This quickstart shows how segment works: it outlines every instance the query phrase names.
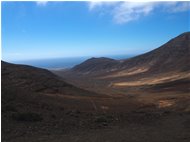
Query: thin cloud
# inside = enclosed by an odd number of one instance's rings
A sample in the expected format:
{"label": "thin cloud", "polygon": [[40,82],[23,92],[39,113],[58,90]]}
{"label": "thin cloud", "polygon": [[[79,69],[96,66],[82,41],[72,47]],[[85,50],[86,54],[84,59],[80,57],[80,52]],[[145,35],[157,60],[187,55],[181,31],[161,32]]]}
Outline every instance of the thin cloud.
{"label": "thin cloud", "polygon": [[[154,11],[158,7],[164,12],[172,13],[181,12],[185,11],[190,10],[190,2],[91,2],[88,4],[90,12],[91,11],[96,9],[99,10],[101,12],[102,9],[109,9],[109,12],[112,16],[115,23],[122,24],[137,20],[143,17],[147,16]],[[111,7],[113,8],[110,8]]]}
{"label": "thin cloud", "polygon": [[37,6],[46,6],[48,2],[49,1],[36,1]]}
{"label": "thin cloud", "polygon": [[112,1],[108,2],[107,0],[107,2],[103,1],[105,2],[101,1],[96,1],[92,2],[88,2],[89,8],[89,10],[94,10],[94,9],[99,7],[99,8],[103,6],[109,7],[114,5],[118,3],[119,2]]}
{"label": "thin cloud", "polygon": [[182,12],[190,10],[190,2],[169,2],[165,7],[167,8],[167,12],[173,13]]}
{"label": "thin cloud", "polygon": [[141,17],[149,15],[150,12],[154,9],[154,5],[151,3],[147,3],[143,2],[145,3],[135,2],[125,2],[121,4],[116,7],[113,12],[113,19],[116,23],[120,24],[125,23],[132,21],[137,20]]}

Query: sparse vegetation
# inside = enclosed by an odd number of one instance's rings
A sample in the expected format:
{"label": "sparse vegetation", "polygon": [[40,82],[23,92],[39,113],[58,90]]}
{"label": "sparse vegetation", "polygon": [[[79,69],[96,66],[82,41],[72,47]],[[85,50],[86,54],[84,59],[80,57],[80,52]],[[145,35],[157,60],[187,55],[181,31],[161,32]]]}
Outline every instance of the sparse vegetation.
{"label": "sparse vegetation", "polygon": [[109,123],[113,121],[113,118],[111,116],[107,115],[99,115],[101,116],[97,116],[95,119],[95,122],[98,123]]}
{"label": "sparse vegetation", "polygon": [[16,112],[17,111],[16,107],[15,107],[12,105],[6,105],[3,109],[2,107],[2,111],[6,111],[5,112],[7,111],[12,112]]}
{"label": "sparse vegetation", "polygon": [[23,113],[17,112],[19,113],[14,113],[12,116],[13,119],[19,121],[24,121],[31,122],[42,121],[43,119],[41,115],[37,113],[31,112],[21,112]]}

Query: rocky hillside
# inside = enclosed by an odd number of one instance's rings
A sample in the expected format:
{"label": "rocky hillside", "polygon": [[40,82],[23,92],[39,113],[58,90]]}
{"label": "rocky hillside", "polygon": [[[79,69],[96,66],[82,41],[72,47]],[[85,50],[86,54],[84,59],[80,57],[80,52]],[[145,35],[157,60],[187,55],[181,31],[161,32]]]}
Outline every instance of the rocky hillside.
{"label": "rocky hillside", "polygon": [[109,70],[115,66],[117,66],[119,63],[119,61],[113,59],[102,57],[100,58],[91,58],[80,64],[75,66],[72,70],[73,71],[84,73],[86,74],[94,72],[94,73],[99,72],[109,71]]}
{"label": "rocky hillside", "polygon": [[190,63],[189,65],[190,59],[190,32],[186,32],[172,39],[160,47],[147,53],[128,59],[124,60],[115,60],[107,58],[92,58],[76,66],[72,69],[70,70],[73,72],[87,74],[100,73],[104,73],[125,70],[131,70],[135,69],[136,70],[140,68],[141,69],[152,72],[162,72],[169,71],[173,70],[184,71],[190,70]]}
{"label": "rocky hillside", "polygon": [[124,61],[120,66],[125,69],[128,69],[133,67],[142,66],[146,66],[150,68],[150,70],[159,70],[163,71],[170,70],[182,70],[180,71],[189,70],[190,68],[190,63],[189,65],[190,58],[189,60],[190,52],[190,32],[186,32],[169,41],[165,44],[158,48],[154,50],[139,56],[137,56],[128,60],[124,60]]}
{"label": "rocky hillside", "polygon": [[26,65],[19,65],[7,63],[8,62],[1,61],[1,69],[2,75],[1,73],[2,81],[2,86],[11,89],[11,87],[15,87],[19,89],[28,90],[29,92],[46,93],[54,94],[73,95],[95,95],[97,94],[72,86],[74,85],[69,84],[65,82],[59,77],[55,75],[49,71],[44,69],[34,67]]}

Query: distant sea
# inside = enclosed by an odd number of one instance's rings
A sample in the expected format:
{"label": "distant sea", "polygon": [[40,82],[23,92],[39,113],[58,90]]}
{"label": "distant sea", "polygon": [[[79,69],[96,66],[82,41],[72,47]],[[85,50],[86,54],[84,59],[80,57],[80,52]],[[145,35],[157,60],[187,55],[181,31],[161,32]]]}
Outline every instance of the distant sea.
{"label": "distant sea", "polygon": [[[79,64],[90,58],[93,58],[91,57],[66,57],[68,58],[64,57],[66,58],[59,58],[45,59],[41,59],[25,60],[15,61],[11,61],[11,63],[20,64],[30,65],[33,66],[41,68],[49,69],[50,70],[54,70],[70,68],[74,67],[74,66]],[[103,56],[101,57],[106,57],[119,60],[121,59],[125,59],[135,56],[133,55],[114,55],[112,56]]]}

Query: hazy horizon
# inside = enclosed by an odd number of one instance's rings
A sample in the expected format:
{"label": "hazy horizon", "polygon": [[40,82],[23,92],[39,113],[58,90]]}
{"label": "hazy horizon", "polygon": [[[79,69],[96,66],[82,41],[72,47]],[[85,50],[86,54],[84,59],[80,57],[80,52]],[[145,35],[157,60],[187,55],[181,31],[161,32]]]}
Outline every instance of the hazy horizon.
{"label": "hazy horizon", "polygon": [[2,2],[2,59],[6,61],[11,61],[58,58],[81,57],[96,57],[118,55],[138,55],[152,50],[162,45],[173,38],[184,32],[189,31],[188,19],[189,17],[189,2],[126,2],[44,2],[31,2]]}
{"label": "hazy horizon", "polygon": [[66,69],[74,67],[74,66],[79,64],[91,58],[96,58],[103,57],[110,58],[118,60],[123,59],[127,59],[135,56],[137,55],[106,55],[104,56],[92,56],[70,57],[62,57],[52,58],[36,59],[20,60],[9,61],[5,60],[7,62],[18,64],[22,64],[29,65],[42,68],[49,69],[54,69],[52,70],[59,69]]}

